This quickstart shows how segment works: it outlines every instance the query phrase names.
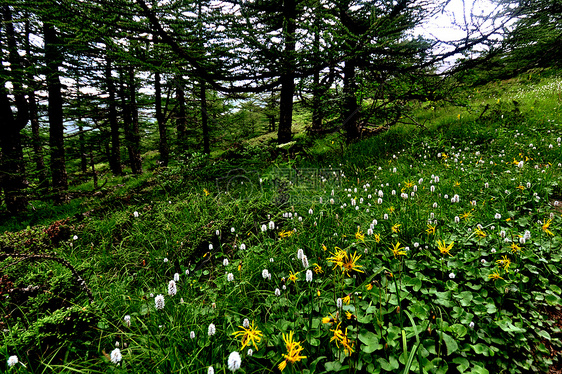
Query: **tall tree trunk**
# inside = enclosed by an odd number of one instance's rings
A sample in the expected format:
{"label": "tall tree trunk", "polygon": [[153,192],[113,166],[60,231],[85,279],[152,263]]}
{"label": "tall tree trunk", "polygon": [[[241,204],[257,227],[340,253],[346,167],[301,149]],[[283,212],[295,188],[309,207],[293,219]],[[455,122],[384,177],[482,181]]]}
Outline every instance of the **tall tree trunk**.
{"label": "tall tree trunk", "polygon": [[28,94],[29,108],[29,119],[31,124],[32,136],[31,141],[33,149],[33,160],[35,164],[38,181],[38,188],[40,192],[44,192],[49,186],[48,171],[45,165],[43,154],[43,148],[40,133],[40,128],[37,103],[35,91],[36,89],[34,81],[34,76],[30,69],[31,63],[29,60],[32,56],[30,34],[31,36],[31,27],[29,19],[25,23],[25,32],[26,54],[28,61],[27,65],[28,69],[27,78],[27,84],[29,88]]}
{"label": "tall tree trunk", "polygon": [[109,55],[106,55],[105,77],[108,93],[108,100],[109,118],[111,137],[111,151],[109,159],[110,161],[110,167],[114,175],[122,175],[120,142],[119,125],[117,117],[116,100],[116,90],[114,81],[112,75],[112,70],[111,59]]}
{"label": "tall tree trunk", "polygon": [[81,172],[85,175],[88,171],[89,157],[86,153],[86,148],[85,139],[83,131],[83,127],[81,124],[78,126],[79,132],[79,148],[81,164]]}
{"label": "tall tree trunk", "polygon": [[125,136],[127,143],[127,147],[129,155],[129,161],[133,174],[142,174],[142,162],[140,154],[140,140],[138,116],[138,111],[136,105],[136,99],[135,76],[133,67],[129,67],[125,79],[127,80],[128,90],[128,103],[125,91],[125,83],[122,81],[122,93],[123,113],[125,129]]}
{"label": "tall tree trunk", "polygon": [[353,57],[352,59],[345,61],[343,70],[344,74],[343,95],[344,95],[343,102],[343,108],[342,112],[343,116],[343,125],[346,132],[346,137],[348,142],[358,138],[359,136],[359,129],[357,124],[357,120],[359,116],[359,107],[356,96],[357,87],[355,77],[356,60]]}
{"label": "tall tree trunk", "polygon": [[187,126],[186,115],[185,98],[185,94],[182,75],[178,74],[175,81],[176,95],[176,99],[178,107],[176,121],[177,139],[178,147],[181,151],[185,150],[186,146],[187,138]]}
{"label": "tall tree trunk", "polygon": [[12,92],[17,112],[15,118],[12,109],[12,105],[6,85],[9,73],[4,70],[3,55],[4,50],[0,47],[0,147],[1,151],[0,168],[0,186],[4,191],[4,198],[8,211],[13,215],[26,209],[28,200],[25,190],[28,186],[25,170],[21,137],[20,133],[27,123],[29,117],[28,110],[28,104],[26,100],[22,82],[23,76],[22,66],[18,52],[16,43],[11,11],[8,5],[2,5],[2,16],[0,20],[0,32],[3,24],[5,24],[7,46],[9,53],[8,61],[10,65],[12,75],[10,81],[13,88]]}
{"label": "tall tree trunk", "polygon": [[[312,127],[313,130],[321,130],[323,120],[322,99],[321,97],[325,90],[320,86],[320,68],[318,67],[314,70],[313,78],[313,82]],[[314,16],[314,35],[313,50],[315,54],[319,55],[320,49],[320,25],[321,17],[319,13],[322,6],[320,2],[315,5],[317,9]],[[316,63],[317,66],[320,64]]]}
{"label": "tall tree trunk", "polygon": [[43,155],[43,148],[40,133],[40,127],[38,113],[37,103],[34,89],[32,88],[29,92],[29,112],[31,125],[32,135],[33,159],[36,167],[37,177],[39,182],[38,187],[39,191],[43,191],[49,187],[49,183],[48,170],[45,165]]}
{"label": "tall tree trunk", "polygon": [[296,45],[295,41],[296,23],[296,4],[295,0],[285,0],[283,3],[283,15],[284,23],[283,32],[285,39],[285,47],[283,56],[281,76],[280,77],[281,88],[280,97],[280,116],[278,130],[278,143],[281,144],[291,141],[292,137],[292,125],[293,97],[295,89],[295,49]]}
{"label": "tall tree trunk", "polygon": [[51,162],[51,170],[54,199],[56,203],[63,203],[67,198],[66,192],[68,188],[67,172],[65,162],[63,110],[62,88],[59,75],[59,67],[62,63],[62,56],[58,48],[58,40],[54,26],[45,21],[43,24],[47,88],[49,100],[48,110],[49,126],[49,139]]}
{"label": "tall tree trunk", "polygon": [[162,166],[167,167],[169,160],[169,147],[168,143],[167,130],[165,120],[162,111],[162,97],[161,78],[159,72],[155,72],[155,105],[156,117],[158,125],[159,135],[159,143],[160,161]]}
{"label": "tall tree trunk", "polygon": [[204,81],[201,81],[200,88],[200,94],[201,116],[202,121],[203,139],[203,150],[205,154],[210,154],[210,142],[209,138],[208,115],[207,109],[206,92],[206,85]]}

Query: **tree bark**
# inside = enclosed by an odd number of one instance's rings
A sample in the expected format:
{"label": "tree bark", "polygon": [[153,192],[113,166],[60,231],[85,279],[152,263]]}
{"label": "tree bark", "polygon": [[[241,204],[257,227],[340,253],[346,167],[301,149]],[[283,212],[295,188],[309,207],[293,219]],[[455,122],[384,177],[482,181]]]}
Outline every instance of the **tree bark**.
{"label": "tree bark", "polygon": [[202,121],[203,141],[203,152],[206,154],[210,154],[210,142],[209,138],[208,115],[207,109],[206,92],[206,85],[204,81],[201,81],[200,88],[200,94],[201,116]]}
{"label": "tree bark", "polygon": [[43,148],[40,133],[40,128],[37,103],[36,95],[35,94],[36,86],[34,82],[34,76],[30,69],[31,65],[31,61],[30,60],[32,56],[30,34],[31,36],[31,29],[30,22],[28,19],[25,24],[25,40],[26,46],[27,66],[28,70],[27,77],[27,84],[29,88],[28,94],[29,108],[29,119],[31,124],[32,136],[31,140],[33,151],[33,159],[35,164],[38,181],[38,190],[43,193],[49,186],[48,170],[45,165],[43,154]]}
{"label": "tree bark", "polygon": [[356,60],[352,58],[352,59],[345,61],[343,70],[344,74],[343,95],[344,95],[343,102],[342,119],[344,128],[346,132],[346,137],[348,142],[358,138],[359,136],[359,129],[357,124],[357,120],[359,116],[359,107],[356,96],[357,87],[355,77]]}
{"label": "tree bark", "polygon": [[133,174],[142,174],[142,162],[140,154],[140,140],[138,116],[138,112],[136,104],[135,74],[133,67],[129,67],[127,72],[128,98],[129,100],[127,104],[126,100],[124,86],[122,96],[124,108],[124,112],[125,134],[129,156],[129,161]]}
{"label": "tree bark", "polygon": [[117,117],[116,100],[116,90],[114,81],[112,75],[112,70],[111,59],[109,55],[106,55],[105,77],[108,93],[108,101],[109,117],[108,119],[110,124],[111,140],[110,167],[114,175],[122,175],[121,156],[121,146],[119,129],[119,125]]}
{"label": "tree bark", "polygon": [[46,66],[46,77],[49,102],[48,108],[49,128],[49,142],[50,148],[52,184],[55,204],[64,202],[67,198],[66,192],[68,188],[67,174],[65,160],[64,135],[63,110],[62,88],[59,75],[59,67],[62,63],[62,56],[57,45],[59,41],[54,26],[47,22],[43,22],[44,42],[44,46]]}
{"label": "tree bark", "polygon": [[12,214],[16,214],[26,209],[28,200],[25,190],[28,186],[25,170],[21,137],[20,133],[27,123],[29,117],[28,104],[25,98],[22,82],[23,75],[21,62],[17,49],[11,11],[8,5],[3,5],[0,29],[5,23],[7,47],[9,52],[8,61],[10,65],[12,75],[10,79],[13,89],[12,93],[17,113],[14,117],[9,93],[6,87],[8,79],[8,73],[4,71],[3,58],[3,49],[0,48],[0,119],[0,147],[1,151],[0,166],[0,186],[4,191],[4,198],[8,211]]}
{"label": "tree bark", "polygon": [[184,151],[186,147],[187,137],[187,126],[186,115],[185,98],[185,94],[183,82],[183,78],[178,74],[175,81],[176,95],[177,107],[178,105],[176,121],[177,139],[178,147],[180,151]]}
{"label": "tree bark", "polygon": [[295,40],[296,24],[296,4],[295,0],[285,0],[283,4],[283,15],[284,23],[283,32],[285,39],[285,46],[282,63],[280,79],[281,86],[280,99],[280,116],[278,130],[278,143],[281,144],[291,141],[292,137],[292,125],[293,97],[295,89],[295,50],[296,44]]}
{"label": "tree bark", "polygon": [[162,96],[161,79],[160,74],[157,70],[155,73],[155,105],[156,117],[158,125],[159,135],[159,146],[160,158],[161,166],[167,167],[169,162],[169,149],[167,131],[165,120],[162,111]]}

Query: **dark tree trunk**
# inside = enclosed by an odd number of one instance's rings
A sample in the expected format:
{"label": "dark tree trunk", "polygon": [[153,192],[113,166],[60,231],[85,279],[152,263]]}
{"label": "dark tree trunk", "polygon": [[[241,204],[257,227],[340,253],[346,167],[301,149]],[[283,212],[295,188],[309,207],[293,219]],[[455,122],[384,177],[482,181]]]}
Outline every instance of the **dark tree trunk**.
{"label": "dark tree trunk", "polygon": [[140,152],[140,140],[138,116],[138,112],[136,104],[136,99],[135,76],[133,67],[129,67],[127,79],[128,88],[129,102],[126,102],[124,86],[123,89],[123,93],[122,97],[124,101],[124,112],[125,134],[129,156],[129,161],[133,174],[142,174],[142,162]]}
{"label": "dark tree trunk", "polygon": [[107,55],[106,58],[106,66],[105,75],[108,93],[109,123],[110,123],[111,139],[110,167],[114,175],[122,175],[120,142],[119,125],[117,117],[116,100],[116,90],[112,74],[111,58]]}
{"label": "dark tree trunk", "polygon": [[1,151],[0,168],[0,186],[4,191],[4,198],[8,211],[13,215],[26,209],[28,200],[25,190],[28,186],[25,170],[25,164],[20,133],[27,123],[29,116],[27,102],[25,98],[22,82],[23,75],[21,62],[17,49],[11,11],[8,5],[2,5],[2,17],[0,21],[0,32],[3,23],[6,28],[6,38],[12,75],[11,83],[13,88],[12,92],[18,114],[14,117],[12,106],[6,84],[8,74],[4,69],[3,49],[0,48],[0,144]]}
{"label": "dark tree trunk", "polygon": [[[45,165],[43,154],[43,148],[40,133],[40,128],[37,103],[35,92],[36,86],[35,88],[34,77],[29,68],[28,71],[27,78],[27,82],[29,89],[28,95],[29,107],[29,119],[31,124],[32,136],[31,142],[33,149],[33,160],[35,164],[38,181],[38,190],[43,193],[49,186],[49,180],[48,171]],[[26,36],[25,40],[26,46],[26,55],[29,60],[32,57],[30,35],[31,35],[30,24],[28,19],[25,24],[25,32]],[[28,69],[32,63],[28,60]]]}
{"label": "dark tree trunk", "polygon": [[[319,67],[314,70],[313,78],[312,121],[312,130],[321,130],[322,128],[323,117],[322,104],[322,100],[321,96],[323,95],[324,91],[320,84],[320,69]],[[319,56],[320,48],[320,22],[321,18],[319,14],[315,14],[314,23],[315,26],[314,31],[314,41],[313,45],[315,54],[316,52]],[[321,8],[321,4],[319,3],[315,6],[319,9]]]}
{"label": "dark tree trunk", "polygon": [[357,124],[357,120],[359,116],[359,107],[356,96],[357,87],[355,77],[356,62],[354,58],[349,60],[345,61],[343,71],[344,72],[343,99],[343,125],[346,132],[347,141],[351,141],[359,137],[359,129]]}
{"label": "dark tree trunk", "polygon": [[81,170],[84,175],[88,172],[88,156],[86,153],[86,148],[85,139],[83,131],[83,126],[79,124],[79,148],[81,164]]}
{"label": "dark tree trunk", "polygon": [[185,94],[183,82],[183,78],[179,74],[176,79],[176,99],[178,107],[177,115],[176,119],[177,139],[178,144],[180,151],[185,150],[187,141],[187,126],[186,115],[185,98]]}
{"label": "dark tree trunk", "polygon": [[314,72],[313,81],[313,97],[312,101],[313,105],[312,112],[312,130],[321,130],[322,128],[323,117],[322,104],[322,100],[321,95],[324,93],[320,86],[320,73],[318,70]]}
{"label": "dark tree trunk", "polygon": [[280,100],[280,116],[278,130],[278,143],[281,144],[291,141],[292,137],[292,124],[293,98],[295,87],[295,52],[296,12],[296,4],[295,0],[286,0],[283,4],[284,31],[285,43],[280,80],[281,85]]}
{"label": "dark tree trunk", "polygon": [[43,155],[43,148],[40,133],[40,129],[37,104],[34,90],[32,89],[29,93],[29,111],[32,133],[32,137],[33,157],[36,168],[37,175],[39,183],[38,186],[39,191],[43,191],[49,187],[49,183],[48,170],[45,165]]}
{"label": "dark tree trunk", "polygon": [[204,81],[202,81],[200,87],[200,94],[201,116],[202,123],[203,139],[203,152],[206,154],[210,154],[210,145],[209,136],[208,117],[207,107],[206,94],[206,85]]}
{"label": "dark tree trunk", "polygon": [[159,135],[159,143],[160,161],[162,166],[167,167],[169,160],[169,149],[167,131],[165,120],[162,111],[162,92],[160,79],[161,79],[159,72],[155,72],[155,105],[156,117],[158,125]]}
{"label": "dark tree trunk", "polygon": [[64,134],[63,113],[63,103],[59,73],[59,67],[62,63],[62,57],[57,44],[59,43],[54,26],[44,21],[43,25],[47,88],[49,100],[48,110],[49,126],[49,139],[51,162],[51,170],[54,199],[56,203],[63,203],[67,198],[66,192],[68,188],[67,174],[65,162]]}

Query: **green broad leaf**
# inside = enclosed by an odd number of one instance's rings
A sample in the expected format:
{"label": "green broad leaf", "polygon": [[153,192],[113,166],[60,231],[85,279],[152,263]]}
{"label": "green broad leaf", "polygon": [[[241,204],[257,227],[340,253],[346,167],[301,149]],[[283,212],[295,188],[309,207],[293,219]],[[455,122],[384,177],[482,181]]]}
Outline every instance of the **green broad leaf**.
{"label": "green broad leaf", "polygon": [[549,333],[543,330],[540,330],[536,333],[543,338],[544,338],[550,341],[551,339],[551,337]]}
{"label": "green broad leaf", "polygon": [[311,346],[315,346],[316,347],[320,345],[320,340],[315,338],[310,338],[309,337],[308,342]]}
{"label": "green broad leaf", "polygon": [[482,287],[483,286],[479,284],[475,285],[470,282],[468,282],[464,285],[471,289],[476,291],[481,289]]}
{"label": "green broad leaf", "polygon": [[545,300],[548,304],[552,305],[556,305],[560,303],[560,298],[555,295],[546,295]]}
{"label": "green broad leaf", "polygon": [[519,327],[515,326],[511,321],[510,319],[506,318],[503,319],[495,322],[503,331],[514,333],[525,333],[526,329]]}
{"label": "green broad leaf", "polygon": [[482,343],[479,343],[475,345],[470,344],[470,346],[474,351],[476,354],[480,354],[486,356],[486,357],[489,356],[489,350],[488,346]]}
{"label": "green broad leaf", "polygon": [[383,345],[379,343],[379,339],[377,335],[370,331],[364,331],[359,334],[358,338],[363,343],[361,346],[361,350],[366,353],[371,353],[375,351],[383,348]]}
{"label": "green broad leaf", "polygon": [[446,291],[444,292],[435,292],[436,300],[435,298],[435,303],[442,306],[450,308],[455,306],[455,304],[451,299],[451,291]]}
{"label": "green broad leaf", "polygon": [[497,312],[497,307],[492,303],[487,303],[486,306],[486,310],[488,314],[493,314]]}
{"label": "green broad leaf", "polygon": [[393,371],[398,369],[399,367],[399,363],[397,359],[393,356],[390,356],[388,361],[383,358],[382,357],[377,359],[377,361],[381,366],[382,369],[386,371]]}
{"label": "green broad leaf", "polygon": [[454,296],[455,298],[459,300],[460,304],[464,307],[468,306],[470,305],[473,298],[473,293],[470,291],[464,291],[459,294]]}
{"label": "green broad leaf", "polygon": [[436,369],[435,373],[442,374],[447,374],[448,372],[448,365],[446,361],[440,358],[436,358],[431,361],[433,365]]}
{"label": "green broad leaf", "polygon": [[420,290],[422,286],[422,282],[421,280],[417,278],[413,278],[411,281],[411,285],[412,285],[414,291],[416,291],[416,292]]}
{"label": "green broad leaf", "polygon": [[455,339],[449,335],[445,333],[442,333],[442,338],[445,343],[447,350],[447,354],[450,355],[459,349],[458,345]]}
{"label": "green broad leaf", "polygon": [[554,292],[560,295],[562,293],[562,289],[561,291],[560,287],[557,286],[553,284],[551,286],[550,284],[550,289]]}
{"label": "green broad leaf", "polygon": [[470,365],[469,361],[465,358],[461,357],[457,357],[451,361],[454,362],[452,363],[458,364],[457,368],[460,373],[462,373],[467,370]]}
{"label": "green broad leaf", "polygon": [[331,372],[335,372],[340,371],[340,370],[342,367],[341,363],[338,361],[335,361],[331,362],[327,362],[325,363],[325,367],[326,371]]}
{"label": "green broad leaf", "polygon": [[373,320],[373,316],[372,314],[368,314],[366,315],[357,317],[357,321],[362,324],[369,324]]}
{"label": "green broad leaf", "polygon": [[521,227],[527,227],[529,224],[529,218],[525,217],[522,217],[517,220],[517,224]]}
{"label": "green broad leaf", "polygon": [[456,334],[458,338],[460,338],[466,335],[468,331],[468,330],[465,325],[459,324],[454,324],[451,326],[451,330]]}

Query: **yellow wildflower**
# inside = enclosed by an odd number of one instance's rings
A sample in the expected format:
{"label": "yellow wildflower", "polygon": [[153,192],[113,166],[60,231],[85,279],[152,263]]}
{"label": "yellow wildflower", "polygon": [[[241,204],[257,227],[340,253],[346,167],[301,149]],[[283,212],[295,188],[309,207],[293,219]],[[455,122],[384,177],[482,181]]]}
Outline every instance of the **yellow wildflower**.
{"label": "yellow wildflower", "polygon": [[397,224],[399,223],[395,224],[391,227],[392,232],[396,233],[400,232],[400,228],[401,224]]}
{"label": "yellow wildflower", "polygon": [[488,278],[493,280],[495,281],[499,279],[500,279],[504,280],[503,279],[500,275],[497,270],[493,273],[488,275]]}
{"label": "yellow wildflower", "polygon": [[377,243],[379,243],[381,239],[380,234],[376,233],[378,234],[374,234],[374,238]]}
{"label": "yellow wildflower", "polygon": [[351,299],[350,295],[352,294],[349,294],[345,296],[342,300],[342,301],[348,305],[350,304]]}
{"label": "yellow wildflower", "polygon": [[242,338],[242,344],[241,351],[247,346],[253,345],[257,352],[258,348],[256,342],[260,343],[263,333],[254,326],[254,320],[248,328],[241,326],[237,326],[242,329],[231,334],[238,338]]}
{"label": "yellow wildflower", "polygon": [[516,253],[522,249],[520,246],[515,243],[512,243],[511,245],[511,249],[512,253]]}
{"label": "yellow wildflower", "polygon": [[341,266],[343,273],[344,271],[347,275],[350,271],[365,272],[359,268],[363,268],[363,266],[356,263],[361,256],[362,255],[357,255],[355,251],[354,254],[350,256],[348,256],[345,252],[344,262],[342,266]]}
{"label": "yellow wildflower", "polygon": [[366,285],[366,289],[369,291],[372,290],[373,286],[370,282],[369,284]]}
{"label": "yellow wildflower", "polygon": [[525,190],[525,187],[521,185],[520,185],[517,187],[516,188],[521,190],[521,191]]}
{"label": "yellow wildflower", "polygon": [[298,279],[297,274],[298,276],[298,272],[294,274],[293,273],[291,270],[288,278],[289,281],[292,281],[296,283],[296,282]]}
{"label": "yellow wildflower", "polygon": [[313,264],[314,268],[313,269],[316,274],[324,273],[323,272],[322,267],[316,263]]}
{"label": "yellow wildflower", "polygon": [[337,314],[338,316],[337,312],[335,318],[330,312],[329,316],[323,317],[322,319],[322,323],[325,324],[329,324],[327,323],[333,324],[331,323],[337,322]]}
{"label": "yellow wildflower", "polygon": [[287,231],[283,231],[279,232],[279,236],[282,238],[288,238],[292,236],[294,232],[295,231],[289,230]]}
{"label": "yellow wildflower", "polygon": [[335,329],[331,330],[334,334],[330,341],[335,341],[338,348],[340,344],[343,346],[344,350],[348,355],[352,354],[354,350],[353,351],[354,342],[351,341],[347,336],[347,327],[344,334],[343,330],[340,327],[341,323],[339,323]]}
{"label": "yellow wildflower", "polygon": [[473,214],[470,212],[466,212],[464,213],[460,216],[460,217],[466,220],[467,219]]}
{"label": "yellow wildflower", "polygon": [[355,234],[356,241],[357,240],[364,241],[364,239],[365,235],[359,230],[359,227],[357,231]]}
{"label": "yellow wildflower", "polygon": [[401,250],[405,248],[404,247],[400,247],[400,242],[398,242],[392,247],[392,251],[395,259],[398,256],[406,255],[407,253],[404,251]]}
{"label": "yellow wildflower", "polygon": [[287,365],[287,362],[290,362],[292,364],[305,358],[308,356],[303,356],[299,353],[304,349],[300,344],[300,342],[295,342],[293,339],[293,331],[290,331],[289,334],[283,334],[283,339],[285,342],[287,353],[282,356],[286,359],[280,363],[278,367],[282,372]]}
{"label": "yellow wildflower", "polygon": [[452,248],[454,244],[454,242],[452,242],[447,246],[444,241],[440,240],[436,243],[438,244],[438,248],[441,254],[443,255],[448,254],[446,255],[453,256],[449,253]]}
{"label": "yellow wildflower", "polygon": [[436,226],[437,225],[433,225],[427,224],[428,229],[426,229],[426,231],[428,235],[432,235],[435,234]]}
{"label": "yellow wildflower", "polygon": [[461,183],[459,181],[455,181],[453,185],[453,187],[459,187]]}
{"label": "yellow wildflower", "polygon": [[496,263],[502,267],[503,267],[506,272],[508,272],[508,269],[511,263],[510,258],[509,260],[505,254],[500,260],[496,260]]}
{"label": "yellow wildflower", "polygon": [[487,236],[485,232],[478,228],[477,227],[474,231],[475,234],[480,237],[483,238]]}
{"label": "yellow wildflower", "polygon": [[203,191],[205,194],[205,196],[211,195],[210,194],[208,190],[204,188]]}
{"label": "yellow wildflower", "polygon": [[392,206],[388,208],[389,213],[393,213],[395,210],[396,209]]}
{"label": "yellow wildflower", "polygon": [[347,255],[346,251],[337,247],[334,249],[336,249],[335,253],[329,253],[333,256],[327,258],[327,261],[333,264],[334,264],[333,270],[334,269],[339,266],[341,268],[343,268],[344,262],[347,256]]}
{"label": "yellow wildflower", "polygon": [[553,236],[554,234],[549,229],[549,227],[552,221],[552,219],[548,219],[542,226],[542,230],[548,235],[549,235]]}

